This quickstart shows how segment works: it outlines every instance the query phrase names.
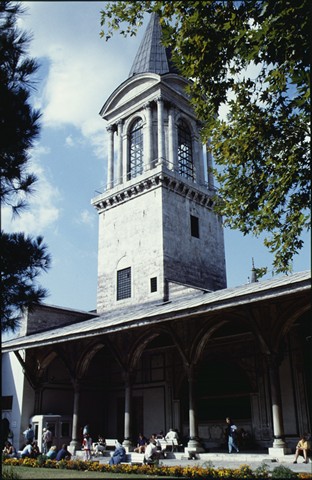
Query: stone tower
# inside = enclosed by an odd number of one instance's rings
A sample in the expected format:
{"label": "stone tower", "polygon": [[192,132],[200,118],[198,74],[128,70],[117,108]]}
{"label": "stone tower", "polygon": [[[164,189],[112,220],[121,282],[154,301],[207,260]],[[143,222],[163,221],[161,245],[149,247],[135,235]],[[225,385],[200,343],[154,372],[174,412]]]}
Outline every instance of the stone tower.
{"label": "stone tower", "polygon": [[220,217],[213,212],[213,200],[215,189],[210,171],[211,159],[200,140],[200,125],[195,116],[184,89],[189,81],[180,76],[170,62],[170,56],[160,42],[161,29],[157,15],[152,14],[150,21],[136,56],[128,78],[110,96],[99,113],[108,123],[109,145],[106,190],[91,201],[99,213],[98,287],[97,312],[149,303],[161,303],[183,295],[226,288],[226,275],[223,231]]}

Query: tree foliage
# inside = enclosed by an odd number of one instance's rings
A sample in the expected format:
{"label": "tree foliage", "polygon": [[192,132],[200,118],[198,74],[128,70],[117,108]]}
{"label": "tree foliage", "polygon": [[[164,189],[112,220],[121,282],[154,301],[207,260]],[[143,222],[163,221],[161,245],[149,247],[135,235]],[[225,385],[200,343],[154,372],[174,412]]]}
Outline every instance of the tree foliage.
{"label": "tree foliage", "polygon": [[273,264],[276,272],[290,272],[293,257],[303,247],[302,232],[310,228],[310,90],[309,85],[311,33],[310,9],[308,0],[267,0],[221,1],[212,0],[208,1],[149,1],[127,2],[123,1],[107,2],[101,14],[102,35],[107,41],[117,30],[124,35],[134,35],[142,24],[145,13],[157,12],[163,29],[163,44],[171,48],[173,60],[183,76],[193,80],[189,90],[194,110],[203,124],[202,133],[204,142],[211,136],[212,151],[217,167],[215,171],[219,186],[217,208],[223,216],[225,224],[246,234],[258,235],[265,233],[264,243],[275,256]]}
{"label": "tree foliage", "polygon": [[46,297],[47,291],[34,283],[40,273],[48,269],[50,262],[50,257],[47,252],[47,248],[43,241],[42,237],[33,238],[22,233],[8,233],[1,232],[0,244],[1,258],[1,273],[3,288],[1,295],[1,331],[16,330],[18,316],[26,307],[31,308],[33,304],[40,302]]}
{"label": "tree foliage", "polygon": [[0,3],[0,88],[1,102],[0,106],[1,124],[1,138],[0,142],[1,154],[1,203],[10,205],[15,213],[19,213],[26,205],[26,195],[32,192],[33,184],[37,181],[36,176],[28,171],[29,150],[38,136],[40,130],[39,121],[40,115],[39,111],[32,108],[30,102],[30,95],[32,86],[31,78],[38,68],[36,61],[26,55],[29,44],[29,37],[26,33],[19,30],[16,25],[18,15],[22,13],[20,5],[15,3],[5,1]]}
{"label": "tree foliage", "polygon": [[[9,206],[13,214],[20,214],[23,209],[27,207],[27,196],[32,193],[34,184],[37,180],[35,175],[29,171],[29,150],[38,136],[40,129],[39,121],[40,112],[32,108],[30,101],[31,90],[33,86],[31,79],[38,67],[35,60],[27,56],[29,41],[29,36],[17,27],[17,20],[22,11],[20,4],[3,0],[0,4],[0,147],[1,175],[0,192],[1,206]],[[30,307],[32,302],[37,303],[45,297],[47,292],[35,284],[35,280],[41,271],[46,271],[50,263],[50,258],[41,237],[33,238],[22,233],[7,233],[1,232],[0,246],[1,258],[1,276],[2,280],[1,297],[1,331],[14,330],[18,327],[18,318],[25,307]]]}

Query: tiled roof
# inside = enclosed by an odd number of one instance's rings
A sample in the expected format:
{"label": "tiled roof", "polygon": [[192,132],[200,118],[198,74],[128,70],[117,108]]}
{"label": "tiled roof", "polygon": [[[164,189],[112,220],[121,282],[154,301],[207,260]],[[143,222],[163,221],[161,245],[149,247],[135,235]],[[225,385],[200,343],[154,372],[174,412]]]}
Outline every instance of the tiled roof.
{"label": "tiled roof", "polygon": [[311,273],[307,271],[293,274],[289,276],[276,277],[265,281],[252,283],[237,287],[220,290],[213,292],[199,294],[195,296],[178,299],[165,303],[148,305],[144,304],[125,309],[109,311],[96,318],[57,328],[24,337],[21,337],[2,343],[2,352],[34,347],[88,337],[120,331],[129,328],[134,328],[154,323],[187,317],[188,318],[206,312],[215,312],[221,309],[231,308],[259,301],[264,301],[294,292],[306,291],[311,289]]}
{"label": "tiled roof", "polygon": [[158,16],[154,13],[152,13],[150,20],[143,38],[140,45],[128,77],[142,73],[155,73],[160,75],[168,73],[177,73],[176,68],[171,64],[169,51],[165,49],[161,43],[161,38],[162,32]]}

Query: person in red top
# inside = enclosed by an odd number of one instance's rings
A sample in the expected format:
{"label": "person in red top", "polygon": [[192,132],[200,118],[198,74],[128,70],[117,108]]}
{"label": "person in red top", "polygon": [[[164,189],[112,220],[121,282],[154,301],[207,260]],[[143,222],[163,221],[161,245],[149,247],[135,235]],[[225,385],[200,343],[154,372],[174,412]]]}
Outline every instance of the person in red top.
{"label": "person in red top", "polygon": [[84,437],[82,445],[85,453],[85,459],[86,461],[91,459],[91,455],[92,439],[89,434],[85,434]]}

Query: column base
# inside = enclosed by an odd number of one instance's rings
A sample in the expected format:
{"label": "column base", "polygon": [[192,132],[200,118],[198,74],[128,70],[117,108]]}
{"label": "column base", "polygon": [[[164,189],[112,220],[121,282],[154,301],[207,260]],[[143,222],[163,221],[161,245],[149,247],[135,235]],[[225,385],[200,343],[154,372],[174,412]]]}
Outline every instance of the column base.
{"label": "column base", "polygon": [[127,454],[128,453],[130,452],[133,451],[133,446],[131,440],[127,439],[125,439],[122,444],[122,445],[125,449]]}
{"label": "column base", "polygon": [[196,439],[190,439],[188,442],[187,446],[185,449],[186,453],[190,452],[194,452],[201,453],[205,452],[205,449],[201,446],[200,442]]}
{"label": "column base", "polygon": [[286,446],[282,447],[283,446],[278,446],[274,447],[274,446],[270,448],[269,447],[268,452],[270,456],[275,456],[279,457],[290,454],[292,453],[292,449]]}
{"label": "column base", "polygon": [[77,450],[81,450],[81,446],[80,442],[76,440],[72,440],[69,445],[68,449],[71,454],[74,456]]}

